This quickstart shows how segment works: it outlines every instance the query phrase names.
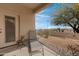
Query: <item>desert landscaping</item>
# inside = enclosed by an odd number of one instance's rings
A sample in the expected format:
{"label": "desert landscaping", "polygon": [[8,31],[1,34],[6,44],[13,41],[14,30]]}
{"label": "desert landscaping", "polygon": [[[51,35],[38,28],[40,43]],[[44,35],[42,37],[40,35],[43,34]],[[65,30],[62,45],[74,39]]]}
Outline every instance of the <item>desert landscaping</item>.
{"label": "desert landscaping", "polygon": [[[76,55],[76,54],[78,55],[79,54],[79,50],[77,46],[79,46],[79,37],[78,36],[79,36],[79,34],[76,33],[76,34],[73,34],[73,32],[53,32],[52,35],[48,35],[48,38],[45,38],[43,37],[44,35],[40,37],[39,37],[39,39],[43,44],[60,55],[68,55],[69,56],[69,55],[73,55],[73,54]],[[73,49],[75,52],[72,53]],[[70,51],[72,51],[70,52]],[[76,53],[76,52],[78,52]],[[76,50],[76,51],[75,51]],[[77,53],[78,53],[78,54]]]}

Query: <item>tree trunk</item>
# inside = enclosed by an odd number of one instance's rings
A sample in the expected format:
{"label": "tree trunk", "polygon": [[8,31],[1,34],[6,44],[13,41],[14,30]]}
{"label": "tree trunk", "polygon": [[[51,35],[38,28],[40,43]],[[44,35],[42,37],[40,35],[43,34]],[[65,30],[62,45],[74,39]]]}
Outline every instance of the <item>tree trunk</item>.
{"label": "tree trunk", "polygon": [[76,26],[73,26],[69,23],[68,23],[71,28],[72,26],[73,31],[77,33],[79,33],[79,26],[77,29]]}
{"label": "tree trunk", "polygon": [[74,27],[74,29],[73,27],[74,32],[79,33],[79,28]]}
{"label": "tree trunk", "polygon": [[79,33],[79,29],[74,30],[78,33]]}

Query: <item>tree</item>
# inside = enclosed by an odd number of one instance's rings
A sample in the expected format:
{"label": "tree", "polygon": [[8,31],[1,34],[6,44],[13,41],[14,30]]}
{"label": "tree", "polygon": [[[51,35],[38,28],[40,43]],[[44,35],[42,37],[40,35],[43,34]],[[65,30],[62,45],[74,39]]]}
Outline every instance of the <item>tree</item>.
{"label": "tree", "polygon": [[79,5],[78,4],[75,4],[71,5],[71,7],[63,5],[65,6],[62,7],[65,7],[61,10],[58,10],[60,11],[56,14],[58,15],[55,15],[53,23],[56,25],[60,25],[69,26],[74,30],[72,31],[79,33]]}

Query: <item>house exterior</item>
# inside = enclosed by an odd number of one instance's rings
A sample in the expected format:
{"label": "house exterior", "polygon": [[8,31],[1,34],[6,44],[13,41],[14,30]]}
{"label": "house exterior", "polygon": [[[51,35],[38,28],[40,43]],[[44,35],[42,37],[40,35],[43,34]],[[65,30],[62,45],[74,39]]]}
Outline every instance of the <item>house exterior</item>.
{"label": "house exterior", "polygon": [[[16,44],[16,41],[20,39],[19,38],[22,36],[20,35],[25,35],[27,39],[28,37],[28,31],[31,30],[35,30],[35,13],[38,12],[49,5],[50,4],[41,4],[39,3],[35,4],[31,3],[33,4],[29,3],[31,4],[26,3],[24,4],[19,4],[21,3],[18,4],[14,3],[16,4],[12,3],[14,4],[9,3],[11,4],[7,3],[9,4],[0,4],[0,48],[12,45]],[[12,41],[11,39],[12,37]]]}

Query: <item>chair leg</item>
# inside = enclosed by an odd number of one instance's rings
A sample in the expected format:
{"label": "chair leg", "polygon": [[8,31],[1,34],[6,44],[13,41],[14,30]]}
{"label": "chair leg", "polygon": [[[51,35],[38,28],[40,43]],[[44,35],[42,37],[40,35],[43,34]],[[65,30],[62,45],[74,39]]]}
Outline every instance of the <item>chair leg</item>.
{"label": "chair leg", "polygon": [[27,46],[23,43],[22,41],[22,45],[25,46]]}
{"label": "chair leg", "polygon": [[20,45],[26,46],[22,41],[17,43],[18,46],[16,47],[22,46]]}

